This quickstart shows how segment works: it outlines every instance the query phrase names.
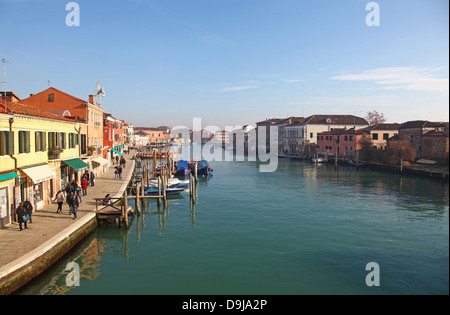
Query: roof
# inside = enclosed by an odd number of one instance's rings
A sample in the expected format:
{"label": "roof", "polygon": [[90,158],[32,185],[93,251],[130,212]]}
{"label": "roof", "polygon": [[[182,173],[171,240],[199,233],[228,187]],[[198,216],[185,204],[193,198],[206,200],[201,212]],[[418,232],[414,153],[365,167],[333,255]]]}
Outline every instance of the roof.
{"label": "roof", "polygon": [[279,122],[284,119],[276,118],[270,118],[272,119],[267,119],[263,121],[257,122],[256,125],[261,124],[274,124]]}
{"label": "roof", "polygon": [[344,128],[335,128],[335,129],[328,131],[319,132],[318,135],[333,135],[348,134],[359,135],[364,133],[368,133],[370,132],[364,129],[356,129],[356,130],[353,128],[348,129]]}
{"label": "roof", "polygon": [[387,130],[398,130],[398,127],[401,125],[397,123],[380,123],[382,124],[377,124],[369,126],[363,129],[370,131],[375,130],[382,130],[380,131]]}
{"label": "roof", "polygon": [[346,125],[369,125],[369,123],[364,118],[352,115],[313,115],[308,117],[302,122],[305,124],[325,124]]}
{"label": "roof", "polygon": [[21,115],[38,117],[57,120],[75,122],[74,119],[69,118],[58,115],[45,110],[42,110],[34,107],[19,103],[8,103],[5,109],[5,101],[0,102],[0,113],[7,114],[17,114]]}
{"label": "roof", "polygon": [[449,137],[449,132],[447,131],[442,131],[428,130],[423,133],[423,137],[427,136],[428,137]]}
{"label": "roof", "polygon": [[[78,116],[82,117],[86,119],[87,113],[87,109],[89,101],[80,99],[65,92],[59,90],[53,87],[47,89],[22,100],[21,103],[27,105],[32,106],[38,108],[42,110],[51,110],[56,111],[65,110],[69,110],[73,116]],[[90,106],[92,106],[99,110],[99,111],[104,112],[104,109],[93,104]],[[53,93],[53,98],[51,101],[48,97]]]}
{"label": "roof", "polygon": [[279,121],[274,124],[276,125],[290,125],[294,123],[300,121],[302,121],[306,118],[302,117],[297,117],[293,116],[291,117],[287,117],[289,118],[282,119]]}
{"label": "roof", "polygon": [[446,123],[436,122],[432,122],[424,120],[416,120],[414,121],[408,121],[401,124],[398,128],[399,129],[403,129],[422,128],[431,128],[435,127],[444,126],[445,124]]}
{"label": "roof", "polygon": [[[14,98],[18,100],[19,101],[21,100],[14,92],[10,91],[6,91],[6,98],[8,98],[11,102],[13,97]],[[1,91],[0,94],[3,97],[5,97],[5,92],[3,91]]]}

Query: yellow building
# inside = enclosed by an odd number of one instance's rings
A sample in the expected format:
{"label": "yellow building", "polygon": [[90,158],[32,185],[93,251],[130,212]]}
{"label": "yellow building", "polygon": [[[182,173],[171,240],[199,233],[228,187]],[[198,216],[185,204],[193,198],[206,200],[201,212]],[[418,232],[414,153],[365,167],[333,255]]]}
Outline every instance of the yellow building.
{"label": "yellow building", "polygon": [[19,103],[6,103],[0,100],[0,227],[12,222],[14,218],[15,209],[21,201],[31,200],[36,211],[44,206],[50,204],[52,199],[61,188],[70,180],[80,180],[81,172],[89,166],[80,160],[80,149],[79,145],[80,133],[80,124],[75,120]]}

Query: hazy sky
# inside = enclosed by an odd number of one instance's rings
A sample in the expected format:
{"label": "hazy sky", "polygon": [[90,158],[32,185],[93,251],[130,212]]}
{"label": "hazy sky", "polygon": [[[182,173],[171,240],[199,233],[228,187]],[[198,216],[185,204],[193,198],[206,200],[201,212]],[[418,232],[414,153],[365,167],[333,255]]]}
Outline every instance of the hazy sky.
{"label": "hazy sky", "polygon": [[385,113],[390,123],[419,119],[449,121],[449,0],[393,0],[375,1],[379,6],[379,26],[367,26],[366,21],[368,0],[184,0],[78,0],[80,26],[66,26],[66,16],[74,12],[66,10],[67,0],[0,0],[0,58],[6,58],[7,88],[23,98],[46,89],[49,85],[83,99],[96,92],[96,81],[101,81],[106,93],[102,101],[104,110],[137,126],[184,125],[191,128],[193,116],[201,118],[203,126],[212,125],[220,126],[251,124],[270,117],[305,116],[316,114],[353,114],[364,116],[370,109]]}

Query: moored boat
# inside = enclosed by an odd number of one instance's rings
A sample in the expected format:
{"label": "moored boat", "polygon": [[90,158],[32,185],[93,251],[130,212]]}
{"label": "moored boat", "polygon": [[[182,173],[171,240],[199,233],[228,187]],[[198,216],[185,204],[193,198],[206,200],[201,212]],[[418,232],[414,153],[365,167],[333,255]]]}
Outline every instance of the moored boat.
{"label": "moored boat", "polygon": [[189,166],[188,161],[182,160],[181,160],[177,162],[177,171],[175,174],[175,175],[182,176],[187,176],[189,175],[191,171],[189,168]]}

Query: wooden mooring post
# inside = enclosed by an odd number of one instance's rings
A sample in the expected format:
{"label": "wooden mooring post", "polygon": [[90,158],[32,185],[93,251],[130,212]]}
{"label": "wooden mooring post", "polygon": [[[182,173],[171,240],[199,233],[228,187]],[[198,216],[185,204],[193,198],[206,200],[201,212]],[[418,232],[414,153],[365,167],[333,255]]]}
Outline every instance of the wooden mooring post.
{"label": "wooden mooring post", "polygon": [[138,182],[136,182],[136,190],[135,207],[137,212],[140,216],[140,183]]}

